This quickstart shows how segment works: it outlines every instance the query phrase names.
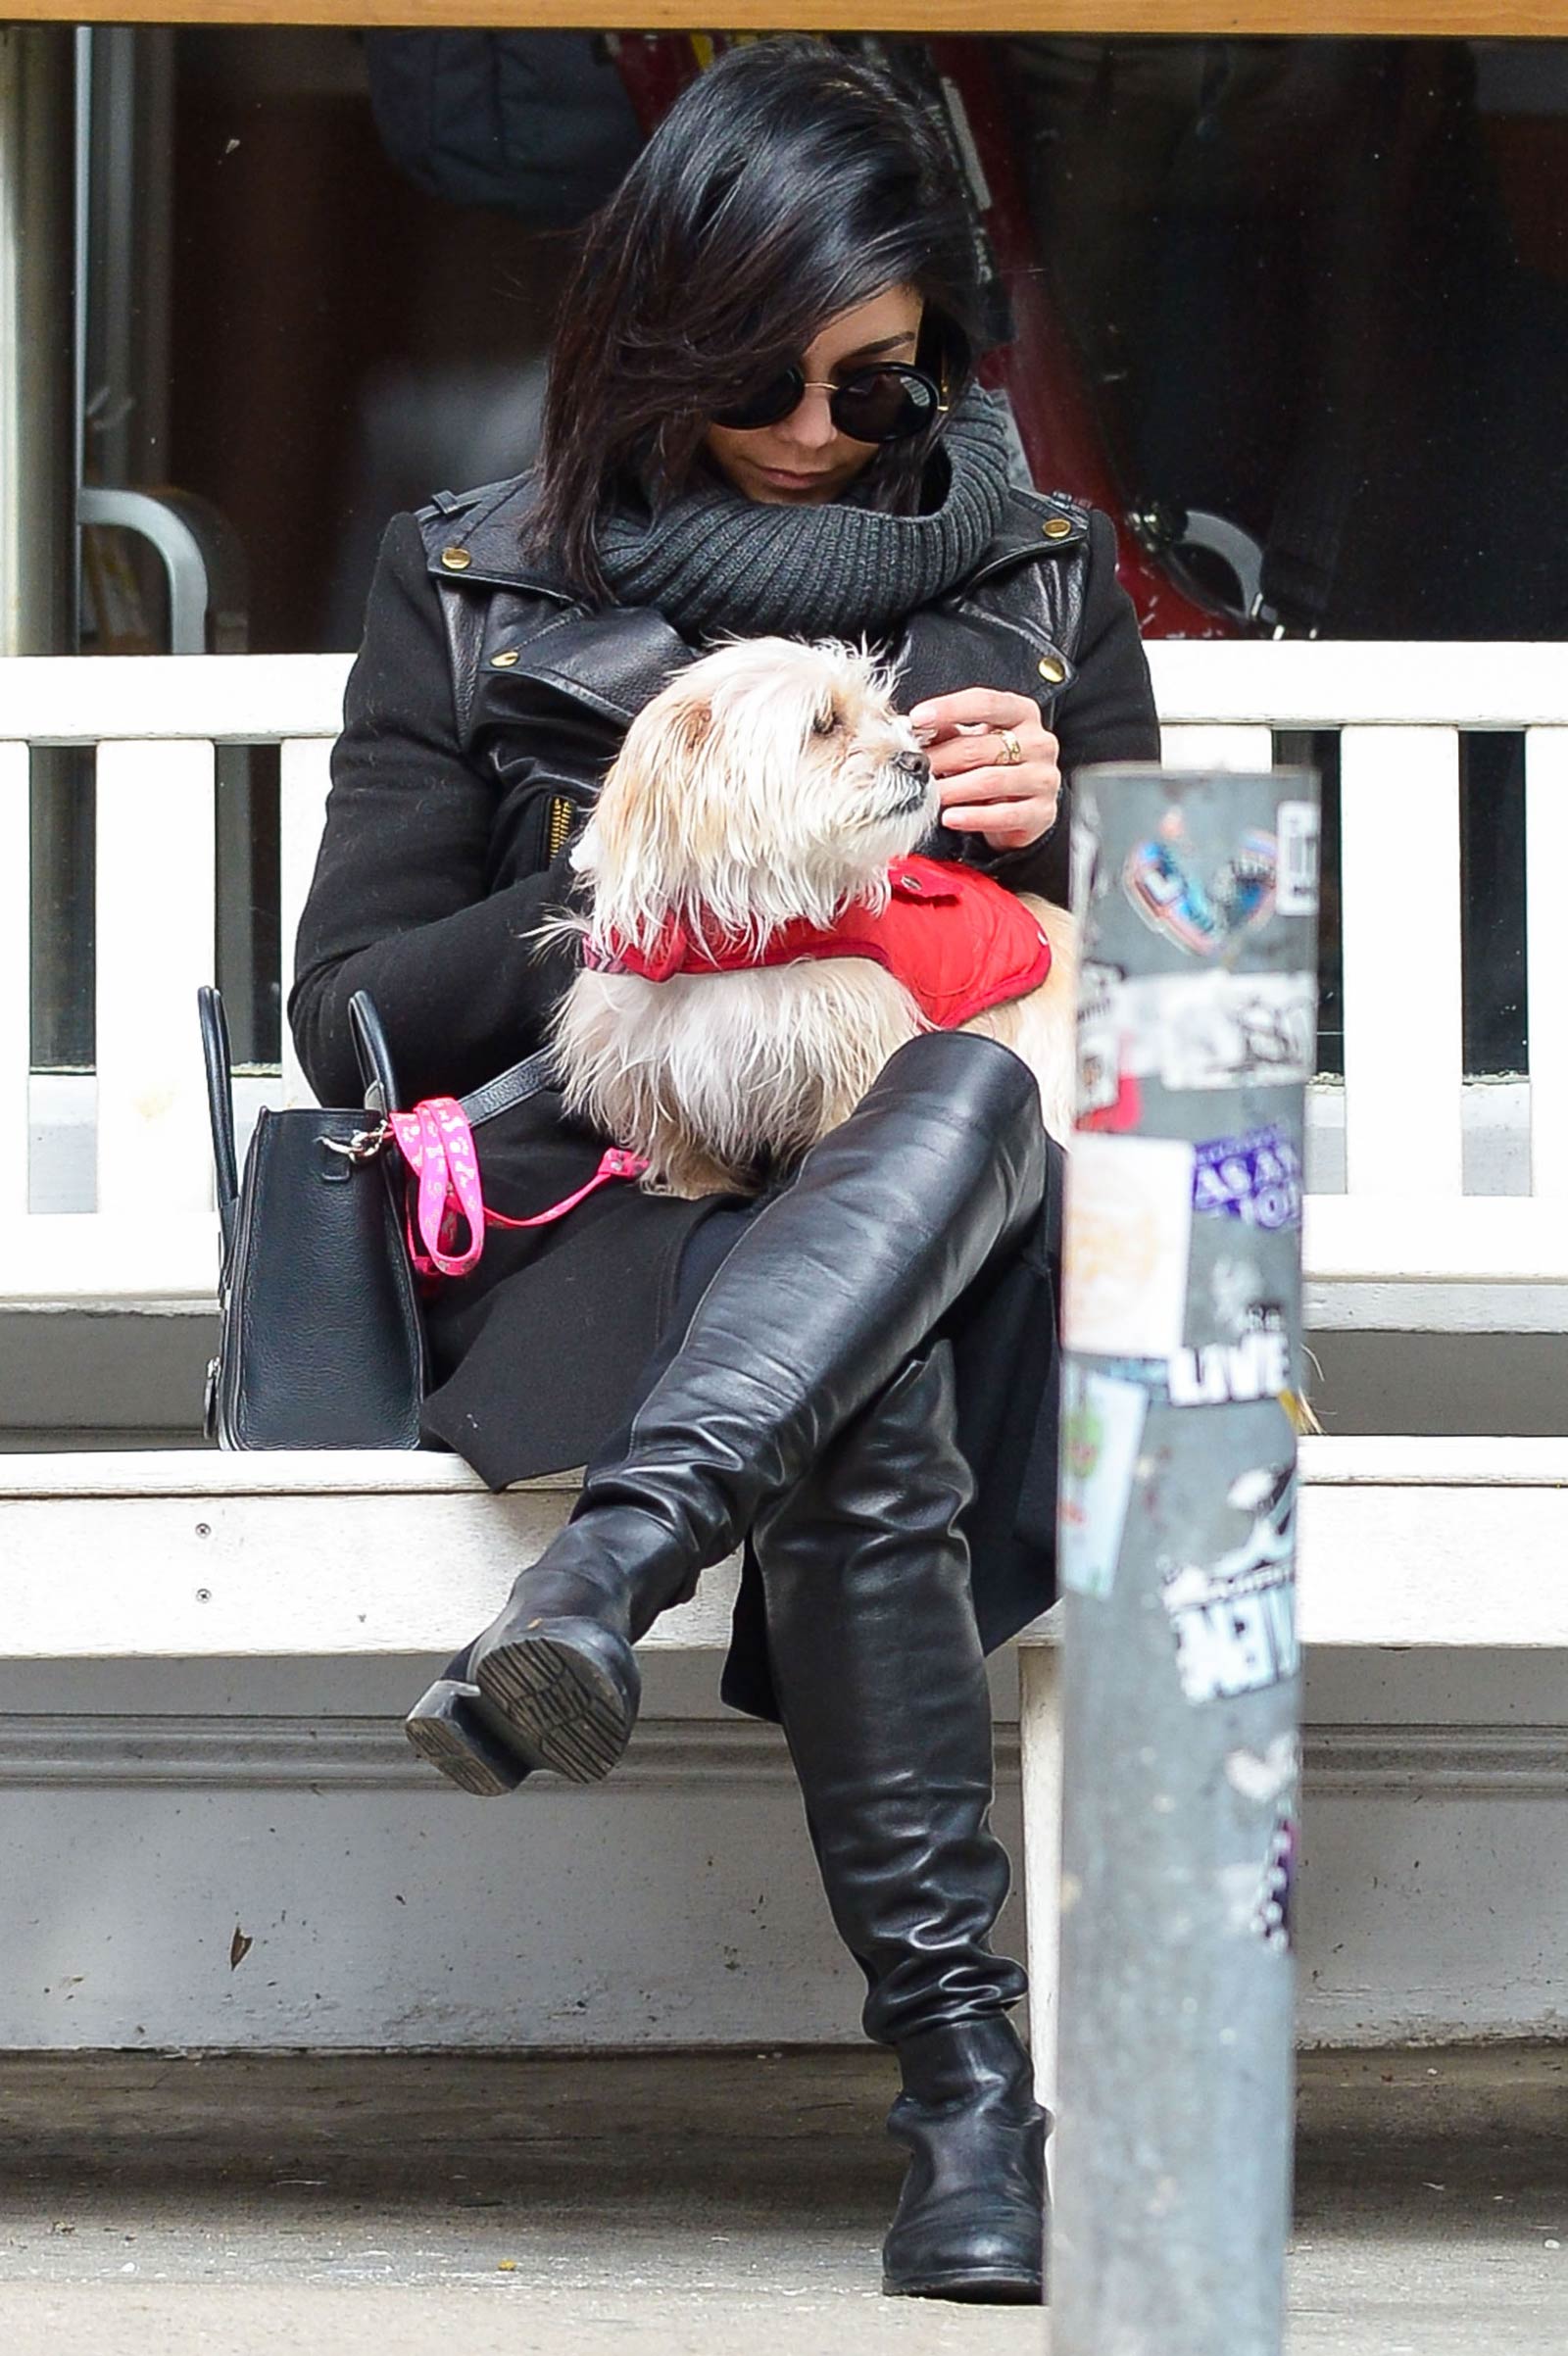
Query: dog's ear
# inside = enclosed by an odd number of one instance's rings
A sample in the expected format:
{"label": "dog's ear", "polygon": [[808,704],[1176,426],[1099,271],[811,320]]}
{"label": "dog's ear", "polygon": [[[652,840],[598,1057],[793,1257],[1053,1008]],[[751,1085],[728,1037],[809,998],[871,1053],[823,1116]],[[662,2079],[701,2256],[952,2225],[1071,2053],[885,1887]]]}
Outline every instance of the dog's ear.
{"label": "dog's ear", "polygon": [[635,716],[602,788],[590,827],[584,833],[579,872],[595,887],[596,909],[613,929],[637,938],[649,908],[662,908],[681,889],[690,868],[689,829],[702,803],[700,780],[716,727],[710,699],[679,674]]}
{"label": "dog's ear", "polygon": [[683,703],[674,717],[669,734],[669,748],[677,756],[693,756],[700,750],[711,731],[713,720],[712,707],[706,698],[693,697]]}

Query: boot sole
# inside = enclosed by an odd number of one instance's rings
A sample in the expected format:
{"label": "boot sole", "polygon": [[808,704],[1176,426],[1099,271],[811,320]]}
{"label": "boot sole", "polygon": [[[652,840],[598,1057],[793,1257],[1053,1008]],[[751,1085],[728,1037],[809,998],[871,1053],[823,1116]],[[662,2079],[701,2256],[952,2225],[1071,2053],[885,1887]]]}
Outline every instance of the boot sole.
{"label": "boot sole", "polygon": [[483,1651],[472,1670],[483,1697],[502,1718],[520,1744],[563,1778],[581,1785],[602,1781],[611,1773],[626,1748],[636,1716],[638,1677],[630,1649],[590,1621],[565,1631],[570,1624],[556,1623],[557,1634],[526,1634]]}
{"label": "boot sole", "polygon": [[536,1762],[516,1756],[501,1736],[484,1722],[477,1687],[443,1678],[432,1685],[405,1721],[405,1734],[416,1751],[457,1787],[479,1797],[504,1796],[516,1790]]}
{"label": "boot sole", "polygon": [[1045,2305],[1043,2278],[1022,2277],[1011,2273],[989,2274],[970,2270],[959,2274],[932,2277],[917,2282],[896,2282],[884,2275],[882,2288],[885,2296],[941,2299],[955,2302],[1030,2305]]}

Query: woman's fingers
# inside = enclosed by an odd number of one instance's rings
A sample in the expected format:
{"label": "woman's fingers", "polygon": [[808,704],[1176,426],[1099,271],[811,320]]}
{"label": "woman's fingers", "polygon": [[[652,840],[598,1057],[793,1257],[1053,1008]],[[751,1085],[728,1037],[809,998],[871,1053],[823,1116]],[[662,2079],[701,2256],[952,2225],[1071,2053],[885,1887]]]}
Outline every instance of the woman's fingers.
{"label": "woman's fingers", "polygon": [[908,715],[912,725],[927,739],[929,748],[946,739],[958,727],[977,726],[994,730],[1008,729],[1020,734],[1025,727],[1041,728],[1040,707],[1029,697],[1013,693],[982,688],[975,688],[926,700],[914,707]]}
{"label": "woman's fingers", "polygon": [[983,833],[993,848],[1020,848],[1041,838],[1055,822],[1061,784],[1054,762],[1037,766],[982,769],[967,773],[943,796],[942,823],[954,831]]}
{"label": "woman's fingers", "polygon": [[1057,739],[1043,724],[1039,706],[1027,696],[977,688],[924,701],[908,716],[924,743],[933,774],[942,790],[943,823],[955,831],[981,833],[993,850],[1020,849],[1040,839],[1055,824],[1060,787]]}
{"label": "woman's fingers", "polygon": [[[1033,719],[1006,730],[988,728],[934,741],[925,747],[936,777],[962,776],[990,767],[1015,768],[1056,758],[1057,740],[1042,727],[1037,713]],[[1007,738],[1019,748],[1017,762],[1007,758]]]}

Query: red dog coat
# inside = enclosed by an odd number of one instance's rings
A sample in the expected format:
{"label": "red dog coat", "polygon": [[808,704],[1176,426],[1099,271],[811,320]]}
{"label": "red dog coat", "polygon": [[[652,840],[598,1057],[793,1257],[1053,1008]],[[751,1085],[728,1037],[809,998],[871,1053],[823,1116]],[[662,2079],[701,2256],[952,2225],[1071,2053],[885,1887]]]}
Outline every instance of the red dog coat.
{"label": "red dog coat", "polygon": [[668,924],[646,953],[616,942],[602,968],[662,982],[677,974],[707,974],[787,964],[803,958],[865,957],[883,966],[910,992],[931,1029],[956,1028],[981,1012],[1029,993],[1045,980],[1051,965],[1051,948],[1035,917],[1011,893],[976,870],[912,855],[890,865],[891,898],[881,913],[856,905],[825,930],[798,920],[779,929],[760,951],[729,936],[690,931],[676,920]]}

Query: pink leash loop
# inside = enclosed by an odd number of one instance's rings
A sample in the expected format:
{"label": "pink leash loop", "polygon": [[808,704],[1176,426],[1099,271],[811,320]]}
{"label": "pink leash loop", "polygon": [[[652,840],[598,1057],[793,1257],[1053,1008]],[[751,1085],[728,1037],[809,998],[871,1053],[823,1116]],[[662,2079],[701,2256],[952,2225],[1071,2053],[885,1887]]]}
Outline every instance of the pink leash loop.
{"label": "pink leash loop", "polygon": [[647,1159],[624,1149],[611,1148],[606,1150],[594,1175],[575,1191],[542,1212],[529,1217],[514,1218],[486,1208],[483,1215],[487,1224],[514,1229],[527,1229],[553,1223],[567,1214],[589,1196],[609,1181],[638,1179],[648,1167]]}
{"label": "pink leash loop", "polygon": [[[486,1225],[524,1229],[558,1221],[607,1182],[639,1178],[648,1166],[646,1158],[619,1148],[607,1149],[594,1175],[568,1197],[530,1218],[510,1218],[485,1206],[476,1153],[468,1121],[455,1098],[422,1099],[411,1111],[394,1112],[388,1117],[392,1133],[416,1183],[414,1206],[405,1208],[405,1226],[412,1263],[420,1276],[462,1276],[471,1271],[481,1258]],[[468,1240],[461,1251],[455,1249],[459,1231],[466,1226]]]}

